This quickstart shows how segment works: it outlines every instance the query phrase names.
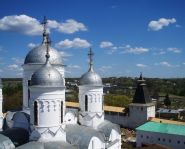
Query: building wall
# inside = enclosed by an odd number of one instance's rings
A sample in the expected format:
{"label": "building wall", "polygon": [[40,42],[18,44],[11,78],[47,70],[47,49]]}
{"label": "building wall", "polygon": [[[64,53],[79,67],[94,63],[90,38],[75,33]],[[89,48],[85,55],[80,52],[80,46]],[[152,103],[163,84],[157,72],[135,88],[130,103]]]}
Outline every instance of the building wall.
{"label": "building wall", "polygon": [[170,134],[159,133],[153,132],[149,132],[138,130],[137,129],[136,136],[136,143],[137,147],[141,147],[142,145],[142,143],[155,144],[159,144],[164,145],[170,147],[174,149],[185,149],[185,136],[176,135]]}
{"label": "building wall", "polygon": [[155,106],[143,106],[143,104],[138,105],[136,106],[130,105],[129,108],[129,114],[130,115],[126,116],[122,113],[114,112],[105,112],[105,119],[106,119],[112,122],[120,125],[124,127],[135,128],[143,124],[148,121],[150,117],[155,117]]}
{"label": "building wall", "polygon": [[88,149],[104,149],[105,147],[105,143],[100,140],[100,139],[96,137],[92,137],[88,147]]}
{"label": "building wall", "polygon": [[115,112],[105,112],[105,119],[117,124],[123,126],[124,127],[128,127],[129,121],[129,117],[128,116],[124,116],[123,114]]}

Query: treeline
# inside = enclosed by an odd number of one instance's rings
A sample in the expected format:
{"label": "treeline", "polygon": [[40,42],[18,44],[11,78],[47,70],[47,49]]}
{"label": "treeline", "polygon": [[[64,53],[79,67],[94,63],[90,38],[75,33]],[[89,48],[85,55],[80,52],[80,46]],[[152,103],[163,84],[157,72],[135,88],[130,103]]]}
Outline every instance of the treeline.
{"label": "treeline", "polygon": [[[112,87],[109,90],[109,92],[105,94],[104,101],[106,105],[118,106],[122,106],[126,107],[131,101],[135,91],[135,88],[137,84],[137,78],[123,77],[115,78],[117,77],[112,77],[108,78],[103,78],[103,84],[110,83]],[[146,83],[148,87],[150,94],[151,95],[156,94],[163,95],[167,94],[185,97],[185,78],[169,79],[147,78],[146,79]],[[22,106],[22,79],[12,78],[14,79],[2,79],[3,85],[3,92],[4,104],[3,106],[4,112],[11,109],[15,109],[16,110],[21,108]],[[66,84],[66,88],[72,91],[71,94],[67,95],[66,98],[69,101],[73,101],[77,102],[78,100],[78,88],[77,86],[69,85]],[[67,77],[66,82],[74,82],[78,84],[79,82],[78,78],[68,78]]]}
{"label": "treeline", "polygon": [[[148,89],[151,95],[156,94],[154,93],[163,94],[171,94],[179,96],[185,96],[185,78],[168,79],[150,78],[145,78]],[[137,79],[139,78],[123,77],[118,78],[114,77],[109,77],[111,78],[104,78],[103,81],[105,83],[111,83],[112,85],[116,85],[118,89],[125,88],[129,88],[127,87],[135,88],[137,84]]]}

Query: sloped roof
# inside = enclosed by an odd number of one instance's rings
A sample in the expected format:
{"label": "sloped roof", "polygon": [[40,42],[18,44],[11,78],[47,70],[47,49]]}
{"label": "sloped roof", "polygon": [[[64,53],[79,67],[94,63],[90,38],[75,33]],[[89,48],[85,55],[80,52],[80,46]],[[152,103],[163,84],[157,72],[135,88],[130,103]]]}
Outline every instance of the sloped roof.
{"label": "sloped roof", "polygon": [[137,82],[137,86],[134,97],[132,103],[137,103],[142,104],[151,103],[152,101],[150,96],[149,95],[148,90],[146,86],[145,81],[142,76],[142,75],[141,73],[140,77]]}
{"label": "sloped roof", "polygon": [[98,127],[98,130],[102,132],[105,136],[106,137],[108,137],[109,139],[112,129],[113,131],[113,129],[119,133],[121,133],[120,126],[116,124],[112,123],[109,121],[105,120],[105,121],[101,123]]}
{"label": "sloped roof", "polygon": [[148,122],[142,125],[135,129],[138,130],[152,132],[161,133],[165,134],[178,135],[185,136],[185,127],[184,125],[180,125],[167,123],[154,122],[150,121],[151,122]]}
{"label": "sloped roof", "polygon": [[76,124],[68,124],[70,125],[66,125],[66,138],[68,142],[77,146],[81,149],[87,149],[92,138],[95,137],[99,138],[103,143],[105,139],[105,136],[104,138],[103,134],[96,130],[89,127],[83,126]]}
{"label": "sloped roof", "polygon": [[15,149],[77,149],[76,147],[69,144],[65,142],[61,142],[63,141],[59,142],[48,142],[44,143],[40,142],[30,142],[21,146]]}

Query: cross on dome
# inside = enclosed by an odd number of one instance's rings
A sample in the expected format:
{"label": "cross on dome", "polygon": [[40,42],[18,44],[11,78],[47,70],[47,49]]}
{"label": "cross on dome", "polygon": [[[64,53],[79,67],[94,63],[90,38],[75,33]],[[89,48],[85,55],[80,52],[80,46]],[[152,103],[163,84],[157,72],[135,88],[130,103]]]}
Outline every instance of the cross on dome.
{"label": "cross on dome", "polygon": [[89,70],[92,71],[93,71],[93,56],[94,54],[91,47],[88,54],[89,58]]}

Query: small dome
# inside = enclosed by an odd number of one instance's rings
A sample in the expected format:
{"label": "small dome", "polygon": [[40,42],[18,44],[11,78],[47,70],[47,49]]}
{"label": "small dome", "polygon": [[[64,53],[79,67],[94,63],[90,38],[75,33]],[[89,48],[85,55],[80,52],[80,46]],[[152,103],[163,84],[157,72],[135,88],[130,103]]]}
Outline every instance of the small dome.
{"label": "small dome", "polygon": [[82,76],[80,79],[80,85],[87,85],[98,86],[102,86],[102,80],[100,76],[92,70],[90,69],[88,72],[83,75]]}
{"label": "small dome", "polygon": [[51,66],[49,62],[47,62],[47,63],[33,74],[31,78],[31,85],[34,86],[53,87],[64,87],[63,77],[62,76],[56,69]]}
{"label": "small dome", "polygon": [[[41,44],[41,45],[34,48],[28,53],[25,59],[24,64],[44,64],[46,60],[45,58],[46,50],[46,46],[45,44]],[[51,47],[50,48],[50,52],[49,50],[50,56],[50,63],[53,64],[62,64],[62,60],[61,55],[57,50]]]}

